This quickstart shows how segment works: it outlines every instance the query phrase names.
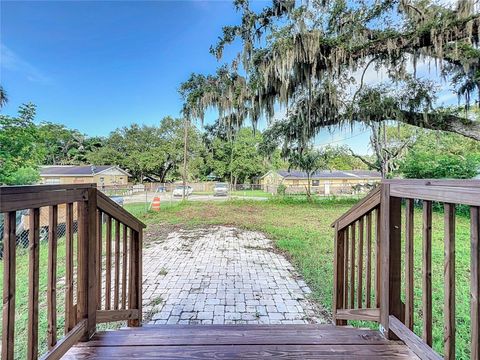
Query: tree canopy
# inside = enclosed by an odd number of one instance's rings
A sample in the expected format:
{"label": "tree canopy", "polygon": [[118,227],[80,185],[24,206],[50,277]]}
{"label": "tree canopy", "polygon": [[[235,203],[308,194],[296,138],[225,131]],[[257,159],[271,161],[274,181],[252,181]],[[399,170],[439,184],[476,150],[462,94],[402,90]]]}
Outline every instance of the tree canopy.
{"label": "tree canopy", "polygon": [[[439,70],[442,76],[463,99],[467,109],[472,98],[480,90],[480,52],[478,48],[480,29],[480,13],[474,0],[459,0],[454,7],[427,0],[365,0],[350,2],[343,0],[314,0],[298,4],[291,0],[273,0],[271,5],[257,13],[250,9],[248,0],[237,0],[233,3],[242,14],[241,24],[223,27],[223,35],[210,52],[221,59],[224,48],[237,39],[243,43],[243,49],[231,66],[223,66],[213,75],[208,76],[193,74],[183,87],[188,99],[188,116],[203,118],[204,110],[210,107],[218,109],[221,118],[229,125],[238,127],[248,118],[255,124],[262,115],[272,120],[279,105],[287,109],[285,117],[271,126],[290,143],[306,143],[322,128],[351,124],[358,120],[366,124],[393,120],[420,127],[457,133],[480,141],[480,123],[463,111],[436,106],[436,82],[416,77],[416,66],[420,61],[433,63]],[[385,71],[386,81],[372,86],[364,83],[364,73],[370,67]],[[353,75],[355,71],[363,73],[358,80]]]}

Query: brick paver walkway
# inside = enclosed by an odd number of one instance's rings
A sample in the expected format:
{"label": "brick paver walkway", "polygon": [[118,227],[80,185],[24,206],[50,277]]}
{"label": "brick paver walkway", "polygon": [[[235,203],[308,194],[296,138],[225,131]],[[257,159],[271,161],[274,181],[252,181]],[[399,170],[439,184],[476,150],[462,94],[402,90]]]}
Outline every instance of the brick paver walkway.
{"label": "brick paver walkway", "polygon": [[260,233],[240,230],[232,227],[211,227],[194,230],[179,230],[171,233],[163,240],[147,238],[143,256],[144,270],[143,296],[145,317],[150,324],[232,324],[237,323],[292,324],[325,322],[320,316],[311,302],[307,299],[310,290],[284,256],[275,251],[270,240]]}

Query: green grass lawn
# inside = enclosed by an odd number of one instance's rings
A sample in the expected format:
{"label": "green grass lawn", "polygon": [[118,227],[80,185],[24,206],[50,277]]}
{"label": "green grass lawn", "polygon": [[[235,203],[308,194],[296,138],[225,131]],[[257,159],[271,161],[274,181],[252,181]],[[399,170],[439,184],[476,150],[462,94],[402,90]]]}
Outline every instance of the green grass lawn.
{"label": "green grass lawn", "polygon": [[[148,224],[180,224],[187,227],[192,227],[216,224],[237,226],[241,228],[263,232],[275,241],[277,247],[285,253],[303,276],[313,291],[313,298],[327,310],[331,312],[333,284],[333,231],[330,224],[353,205],[358,200],[350,199],[323,199],[310,204],[299,198],[275,198],[264,202],[255,201],[197,202],[182,202],[163,207],[161,211],[156,213],[151,212],[145,213],[140,206],[128,204],[127,208]],[[470,258],[469,235],[469,219],[465,216],[457,216],[456,233],[456,277],[457,358],[465,359],[469,357],[470,330],[469,308]],[[434,348],[442,353],[443,333],[443,214],[436,211],[433,215],[433,250],[432,255],[433,290]],[[415,210],[415,332],[421,335],[421,236],[422,230],[421,209]]]}

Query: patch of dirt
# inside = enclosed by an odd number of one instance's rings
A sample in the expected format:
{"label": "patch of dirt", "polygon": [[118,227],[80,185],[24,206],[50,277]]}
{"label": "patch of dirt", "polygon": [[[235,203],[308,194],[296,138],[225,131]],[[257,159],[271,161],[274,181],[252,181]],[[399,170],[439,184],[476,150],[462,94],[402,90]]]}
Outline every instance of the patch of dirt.
{"label": "patch of dirt", "polygon": [[161,224],[149,224],[144,233],[144,246],[148,246],[150,244],[158,244],[164,242],[167,238],[170,233],[178,231],[184,228],[182,225],[178,225],[168,224],[163,223]]}

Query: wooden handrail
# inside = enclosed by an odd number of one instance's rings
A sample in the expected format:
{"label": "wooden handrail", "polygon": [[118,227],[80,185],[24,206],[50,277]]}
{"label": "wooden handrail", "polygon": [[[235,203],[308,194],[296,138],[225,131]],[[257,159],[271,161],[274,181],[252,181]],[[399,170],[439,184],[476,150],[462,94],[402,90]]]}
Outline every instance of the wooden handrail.
{"label": "wooden handrail", "polygon": [[[433,202],[444,204],[444,294],[444,359],[454,359],[456,354],[455,341],[456,326],[455,309],[455,203],[470,206],[470,219],[471,229],[470,236],[471,268],[470,300],[471,314],[471,359],[480,359],[480,180],[383,180],[379,187],[335,221],[334,289],[333,314],[337,325],[344,325],[353,320],[368,320],[380,323],[386,337],[404,341],[416,355],[423,359],[436,359],[441,358],[432,348],[433,321],[432,316],[432,222]],[[414,204],[422,204],[423,239],[421,268],[422,278],[422,333],[419,337],[413,332],[414,314]],[[374,218],[376,227],[376,246],[372,252],[367,251],[367,263],[371,260],[368,256],[375,256],[376,298],[377,308],[370,308],[369,297],[364,301],[362,290],[362,277],[366,275],[368,284],[370,273],[367,266],[367,274],[362,273],[363,248],[362,244],[364,224],[368,224],[366,232],[368,250],[372,218],[372,213],[376,214]],[[401,252],[405,253],[404,269],[402,269]],[[402,291],[405,291],[405,305],[402,301]],[[405,237],[405,245],[400,244]],[[418,199],[422,203],[414,203]],[[406,283],[402,290],[402,282]]]}
{"label": "wooden handrail", "polygon": [[373,189],[361,200],[345,213],[331,224],[332,227],[335,227],[338,223],[338,230],[342,230],[368,213],[380,205],[380,186],[378,186]]}
{"label": "wooden handrail", "polygon": [[[95,184],[47,185],[0,187],[0,212],[4,212],[4,247],[3,251],[4,271],[2,345],[2,359],[14,359],[15,333],[16,260],[17,232],[16,211],[28,209],[29,265],[28,287],[29,291],[27,340],[28,344],[27,359],[38,359],[39,278],[40,228],[48,227],[48,281],[47,292],[48,352],[42,355],[42,359],[58,359],[79,340],[87,340],[94,334],[98,323],[127,320],[129,326],[140,326],[142,315],[142,236],[145,225],[131,214],[98,190]],[[57,270],[58,264],[64,262],[57,259],[58,226],[61,218],[65,223],[66,258],[65,263],[65,336],[57,341]],[[114,277],[104,280],[109,282],[107,287],[103,288],[104,271],[103,260],[104,256],[110,261],[109,272],[114,269]],[[106,301],[112,294],[105,294],[105,289],[111,289],[109,281],[114,281],[114,302],[112,311]],[[77,255],[73,253],[74,225],[77,225],[78,238]],[[103,219],[109,219],[107,225],[113,222],[115,226],[107,226],[106,238],[102,237],[103,227]],[[111,244],[112,230],[115,230],[114,257]],[[48,223],[43,225],[41,219],[43,215],[48,215]],[[102,256],[103,248],[110,249]]]}
{"label": "wooden handrail", "polygon": [[137,231],[141,231],[143,229],[147,226],[130,213],[126,211],[119,205],[104,194],[98,190],[97,195],[97,205],[99,209],[113,218],[120,221],[120,222]]}

